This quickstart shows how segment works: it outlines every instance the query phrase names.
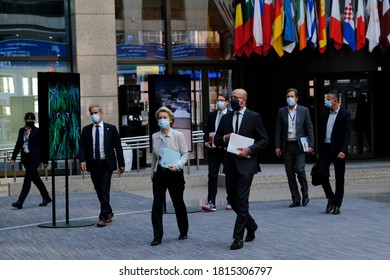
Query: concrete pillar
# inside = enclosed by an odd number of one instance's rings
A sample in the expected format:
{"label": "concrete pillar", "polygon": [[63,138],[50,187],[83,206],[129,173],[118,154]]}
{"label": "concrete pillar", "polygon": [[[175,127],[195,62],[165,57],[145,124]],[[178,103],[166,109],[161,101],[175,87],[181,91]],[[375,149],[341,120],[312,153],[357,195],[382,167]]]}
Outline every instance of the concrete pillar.
{"label": "concrete pillar", "polygon": [[116,53],[115,2],[115,0],[71,0],[72,43],[73,55],[73,71],[80,73],[81,113],[81,119],[82,127],[90,123],[88,108],[90,105],[97,104],[102,106],[104,114],[104,121],[114,124],[118,126],[119,122],[118,117],[118,97],[117,76]]}

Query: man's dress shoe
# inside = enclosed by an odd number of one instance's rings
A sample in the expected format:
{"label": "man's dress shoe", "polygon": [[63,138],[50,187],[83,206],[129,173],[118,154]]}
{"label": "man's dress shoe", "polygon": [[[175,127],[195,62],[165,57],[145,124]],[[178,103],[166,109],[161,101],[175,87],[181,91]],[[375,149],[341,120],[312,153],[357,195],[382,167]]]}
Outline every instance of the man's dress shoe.
{"label": "man's dress shoe", "polygon": [[340,214],[340,210],[338,206],[334,206],[333,210],[333,214],[336,215]]}
{"label": "man's dress shoe", "polygon": [[230,249],[230,250],[234,250],[241,249],[243,246],[243,241],[239,239],[235,239],[233,243],[231,244]]}
{"label": "man's dress shoe", "polygon": [[305,206],[309,203],[309,198],[308,197],[304,197],[302,200],[302,205]]}
{"label": "man's dress shoe", "polygon": [[326,207],[326,213],[330,213],[333,209],[334,205],[333,207],[333,202],[330,200],[329,199]]}
{"label": "man's dress shoe", "polygon": [[298,201],[296,201],[292,203],[289,205],[290,208],[295,207],[301,206],[301,203]]}
{"label": "man's dress shoe", "polygon": [[154,238],[152,242],[151,241],[151,246],[156,246],[160,244],[161,244],[161,238]]}
{"label": "man's dress shoe", "polygon": [[22,209],[23,205],[22,207],[22,203],[18,202],[14,202],[13,201],[12,206],[18,209]]}
{"label": "man's dress shoe", "polygon": [[107,224],[106,220],[99,220],[97,224],[97,227],[105,227]]}
{"label": "man's dress shoe", "polygon": [[187,235],[185,234],[180,234],[178,238],[179,240],[183,240],[187,239]]}
{"label": "man's dress shoe", "polygon": [[48,198],[43,199],[42,203],[39,204],[39,206],[46,206],[53,201],[52,200],[49,196]]}
{"label": "man's dress shoe", "polygon": [[247,233],[247,235],[245,239],[245,242],[250,242],[254,240],[255,238],[255,231],[256,231],[258,227],[256,224],[255,226],[252,230],[248,230]]}
{"label": "man's dress shoe", "polygon": [[111,223],[112,221],[112,217],[113,219],[114,213],[112,212],[108,214],[106,219],[106,223]]}

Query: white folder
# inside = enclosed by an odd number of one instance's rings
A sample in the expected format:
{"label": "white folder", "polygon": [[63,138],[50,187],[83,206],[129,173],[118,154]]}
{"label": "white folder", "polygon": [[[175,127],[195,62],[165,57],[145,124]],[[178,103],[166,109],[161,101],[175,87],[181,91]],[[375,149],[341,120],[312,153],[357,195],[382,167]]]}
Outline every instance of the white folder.
{"label": "white folder", "polygon": [[254,144],[254,139],[237,134],[233,133],[231,133],[229,143],[227,149],[228,152],[233,153],[238,155],[241,152],[237,149],[240,148],[246,148]]}
{"label": "white folder", "polygon": [[162,157],[160,161],[160,165],[165,168],[169,168],[169,166],[176,165],[180,160],[181,156],[180,152],[177,151],[169,148],[163,148],[162,155]]}

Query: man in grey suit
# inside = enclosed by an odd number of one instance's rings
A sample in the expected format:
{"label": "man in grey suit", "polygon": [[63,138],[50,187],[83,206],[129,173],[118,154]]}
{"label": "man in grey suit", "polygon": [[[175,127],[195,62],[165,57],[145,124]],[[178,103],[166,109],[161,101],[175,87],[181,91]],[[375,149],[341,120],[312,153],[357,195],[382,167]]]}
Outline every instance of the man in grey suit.
{"label": "man in grey suit", "polygon": [[[308,108],[297,104],[299,96],[298,94],[298,90],[294,88],[291,88],[286,91],[286,96],[287,106],[284,106],[279,109],[277,114],[275,128],[275,153],[277,157],[281,157],[283,154],[284,163],[292,199],[292,203],[288,207],[296,207],[301,205],[301,197],[296,178],[297,177],[301,187],[302,197],[302,203],[303,207],[309,203],[308,186],[305,169],[306,153],[313,153],[314,140],[313,127]],[[301,137],[305,137],[305,147],[301,141]]]}
{"label": "man in grey suit", "polygon": [[111,222],[114,215],[110,203],[110,197],[111,179],[113,171],[119,166],[119,173],[123,173],[125,169],[125,165],[123,151],[120,138],[116,126],[102,121],[103,113],[102,108],[98,105],[93,105],[89,107],[92,124],[85,126],[82,130],[80,145],[80,167],[82,171],[89,171],[100,203],[100,209],[99,220],[97,224],[98,227],[105,227],[107,223]]}
{"label": "man in grey suit", "polygon": [[237,153],[225,152],[225,155],[223,171],[226,177],[227,199],[236,214],[236,219],[233,234],[234,240],[230,247],[231,250],[241,249],[243,246],[243,237],[246,228],[247,232],[245,242],[249,242],[255,240],[255,232],[258,227],[255,221],[249,212],[249,200],[250,188],[255,174],[260,171],[259,158],[259,152],[268,145],[269,139],[261,116],[257,113],[246,108],[247,92],[243,89],[239,88],[234,90],[231,95],[231,105],[233,112],[229,111],[222,117],[215,136],[214,141],[216,146],[223,146],[227,147],[232,133],[247,137],[254,139],[254,143],[248,147],[237,147]]}

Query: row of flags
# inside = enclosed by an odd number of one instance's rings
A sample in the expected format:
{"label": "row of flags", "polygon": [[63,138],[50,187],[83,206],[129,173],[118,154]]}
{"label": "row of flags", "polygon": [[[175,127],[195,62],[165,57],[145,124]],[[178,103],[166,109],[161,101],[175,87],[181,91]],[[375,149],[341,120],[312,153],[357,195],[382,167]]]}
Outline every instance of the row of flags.
{"label": "row of flags", "polygon": [[[309,46],[313,49],[318,49],[319,53],[324,53],[329,43],[333,43],[335,49],[339,50],[344,44],[349,46],[352,51],[358,51],[367,45],[369,51],[372,52],[377,45],[385,53],[390,45],[390,9],[389,0],[355,0],[355,8],[352,0],[344,0],[344,7],[340,7],[340,0],[235,0],[235,13],[234,52],[237,56],[245,55],[249,57],[253,52],[263,55],[267,55],[272,47],[281,58],[285,52],[290,53],[298,46],[300,51]],[[332,1],[329,16],[326,15],[325,1]]]}

